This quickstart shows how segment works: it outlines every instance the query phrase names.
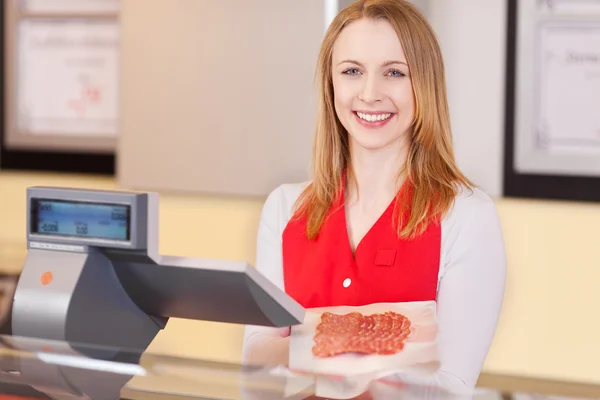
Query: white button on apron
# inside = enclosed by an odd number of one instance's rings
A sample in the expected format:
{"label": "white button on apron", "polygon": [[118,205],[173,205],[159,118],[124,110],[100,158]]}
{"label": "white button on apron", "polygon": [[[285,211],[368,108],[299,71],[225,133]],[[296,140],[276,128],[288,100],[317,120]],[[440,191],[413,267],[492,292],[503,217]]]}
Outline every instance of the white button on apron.
{"label": "white button on apron", "polygon": [[351,280],[350,278],[346,278],[343,282],[343,286],[346,288],[348,288],[351,284]]}

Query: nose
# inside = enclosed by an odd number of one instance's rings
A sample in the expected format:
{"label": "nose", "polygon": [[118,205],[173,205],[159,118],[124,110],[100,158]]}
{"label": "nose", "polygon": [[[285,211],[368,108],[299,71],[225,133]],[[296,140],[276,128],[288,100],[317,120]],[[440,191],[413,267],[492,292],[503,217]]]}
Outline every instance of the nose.
{"label": "nose", "polygon": [[382,95],[380,89],[379,84],[375,76],[371,75],[366,77],[363,81],[363,85],[360,92],[359,97],[363,102],[369,103],[373,103],[381,100]]}

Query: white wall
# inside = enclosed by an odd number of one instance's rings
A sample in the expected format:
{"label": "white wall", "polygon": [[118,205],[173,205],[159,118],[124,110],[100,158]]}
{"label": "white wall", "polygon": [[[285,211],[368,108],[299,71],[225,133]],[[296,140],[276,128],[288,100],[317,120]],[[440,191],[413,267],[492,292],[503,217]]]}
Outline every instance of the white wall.
{"label": "white wall", "polygon": [[[324,1],[238,0],[121,0],[121,99],[121,130],[117,158],[117,175],[119,184],[130,189],[241,196],[265,197],[277,186],[286,182],[299,182],[308,178],[315,116],[314,68],[324,33]],[[171,26],[155,36],[147,36],[159,27]]]}
{"label": "white wall", "polygon": [[460,166],[470,178],[490,195],[498,196],[502,194],[503,145],[505,72],[506,0],[429,0],[428,9],[428,16],[438,35],[445,58],[449,99],[457,158]]}
{"label": "white wall", "polygon": [[429,5],[431,1],[432,0],[409,0],[418,7],[427,15],[429,15],[430,9],[429,11],[430,5]]}

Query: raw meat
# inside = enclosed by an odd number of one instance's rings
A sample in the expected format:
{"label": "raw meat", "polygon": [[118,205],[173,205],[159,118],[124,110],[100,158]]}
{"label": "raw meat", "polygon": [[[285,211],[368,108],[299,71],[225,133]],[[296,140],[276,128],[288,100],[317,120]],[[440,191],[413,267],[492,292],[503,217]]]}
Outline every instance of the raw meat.
{"label": "raw meat", "polygon": [[404,348],[404,343],[411,332],[411,321],[401,313],[389,312],[364,316],[358,312],[341,315],[326,312],[321,315],[321,321],[317,327],[314,339],[313,354],[318,357],[331,357],[339,354],[348,353],[376,354],[387,355],[398,353]]}

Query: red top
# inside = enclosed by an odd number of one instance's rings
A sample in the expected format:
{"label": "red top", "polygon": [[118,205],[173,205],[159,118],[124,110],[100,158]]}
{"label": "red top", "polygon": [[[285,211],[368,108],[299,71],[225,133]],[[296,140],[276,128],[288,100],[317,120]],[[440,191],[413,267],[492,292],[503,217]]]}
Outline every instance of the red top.
{"label": "red top", "polygon": [[306,236],[306,218],[292,218],[283,232],[283,268],[285,291],[305,308],[337,306],[361,306],[373,303],[423,301],[436,300],[441,248],[441,224],[431,224],[424,234],[413,240],[399,239],[393,222],[395,201],[392,202],[359,243],[353,256],[347,232],[343,192],[332,206],[317,238],[310,241]]}

